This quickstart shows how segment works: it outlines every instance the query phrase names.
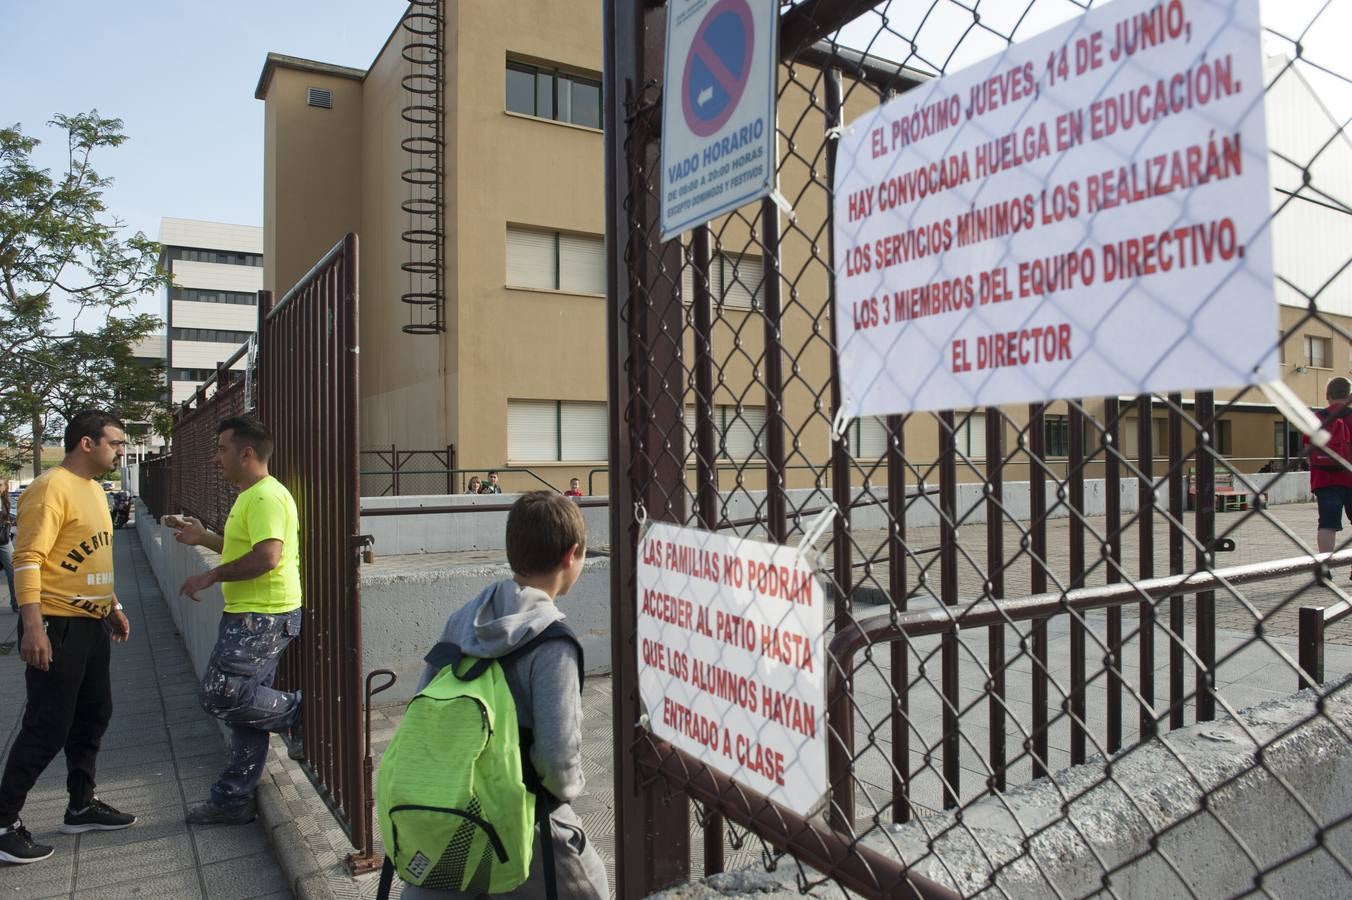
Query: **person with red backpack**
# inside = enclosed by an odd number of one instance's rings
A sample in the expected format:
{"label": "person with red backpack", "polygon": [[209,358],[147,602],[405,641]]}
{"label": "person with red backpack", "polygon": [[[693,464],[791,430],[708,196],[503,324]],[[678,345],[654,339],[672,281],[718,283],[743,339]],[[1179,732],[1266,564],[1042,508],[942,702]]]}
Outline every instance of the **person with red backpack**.
{"label": "person with red backpack", "polygon": [[1327,408],[1320,413],[1323,429],[1329,433],[1329,439],[1322,448],[1311,446],[1309,454],[1310,484],[1318,503],[1318,521],[1317,544],[1321,554],[1335,550],[1336,535],[1341,529],[1344,512],[1352,523],[1352,468],[1348,462],[1352,457],[1352,410],[1348,399],[1352,392],[1352,381],[1342,376],[1329,380],[1326,390]]}

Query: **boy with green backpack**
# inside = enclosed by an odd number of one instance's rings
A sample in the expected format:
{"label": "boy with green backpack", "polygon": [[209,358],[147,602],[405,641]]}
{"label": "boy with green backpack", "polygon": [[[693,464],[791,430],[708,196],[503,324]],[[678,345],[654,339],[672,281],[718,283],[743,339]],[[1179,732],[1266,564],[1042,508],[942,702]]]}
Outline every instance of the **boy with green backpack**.
{"label": "boy with green backpack", "polygon": [[582,792],[581,721],[582,650],[554,601],[576,584],[585,557],[586,526],[578,506],[561,495],[542,491],[523,494],[510,508],[506,529],[507,557],[515,577],[491,585],[449,618],[439,641],[428,654],[419,688],[381,762],[376,789],[377,812],[386,854],[380,897],[387,897],[394,873],[401,877],[405,900],[445,900],[493,897],[599,900],[610,895],[605,868],[569,803]]}

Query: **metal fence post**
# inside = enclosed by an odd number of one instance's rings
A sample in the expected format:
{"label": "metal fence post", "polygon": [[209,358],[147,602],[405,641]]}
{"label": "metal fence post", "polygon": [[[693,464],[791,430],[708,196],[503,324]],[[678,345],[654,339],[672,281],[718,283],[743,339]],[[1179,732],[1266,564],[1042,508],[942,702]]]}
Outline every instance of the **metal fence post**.
{"label": "metal fence post", "polygon": [[1297,683],[1297,690],[1323,685],[1324,679],[1324,634],[1325,628],[1324,609],[1319,607],[1300,607],[1298,614],[1298,641],[1299,667]]}
{"label": "metal fence post", "polygon": [[[639,771],[637,748],[650,739],[638,722],[635,587],[637,537],[636,508],[644,502],[650,515],[674,518],[665,505],[654,506],[652,493],[636,489],[636,482],[650,488],[652,480],[640,474],[654,460],[642,458],[636,417],[642,408],[628,383],[647,374],[649,384],[659,384],[663,375],[655,360],[637,355],[634,334],[659,332],[663,315],[673,319],[671,335],[682,333],[681,306],[669,273],[664,275],[643,240],[657,229],[657,201],[639,176],[644,166],[657,163],[657,119],[660,113],[659,93],[650,87],[662,83],[666,8],[646,9],[641,0],[603,0],[604,52],[606,231],[616,239],[606,241],[608,381],[612,565],[612,642],[615,678],[614,687],[615,834],[625,836],[616,847],[616,892],[619,897],[639,897],[689,878],[689,806],[684,794],[664,792],[663,785]],[[680,273],[679,244],[669,245],[663,252],[671,273]],[[650,311],[658,297],[639,294],[646,289],[658,290],[666,301],[655,317]],[[649,427],[650,446],[662,447],[660,436]],[[630,319],[641,309],[648,313],[641,322]],[[677,466],[677,484],[684,484],[684,471]],[[680,420],[680,401],[676,400],[676,421]],[[630,230],[631,220],[643,233]]]}

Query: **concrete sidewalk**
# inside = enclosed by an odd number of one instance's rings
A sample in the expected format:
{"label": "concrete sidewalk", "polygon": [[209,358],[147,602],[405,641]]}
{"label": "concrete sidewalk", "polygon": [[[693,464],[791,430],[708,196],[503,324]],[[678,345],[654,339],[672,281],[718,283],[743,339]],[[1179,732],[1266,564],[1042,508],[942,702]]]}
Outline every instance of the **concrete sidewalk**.
{"label": "concrete sidewalk", "polygon": [[[204,798],[225,760],[221,729],[198,706],[196,676],[132,527],[115,532],[116,588],[132,627],[131,641],[114,647],[112,669],[115,710],[99,756],[99,796],[114,806],[139,817],[138,824],[124,831],[67,836],[56,831],[66,804],[64,757],[57,756],[31,794],[21,816],[38,841],[56,846],[53,858],[25,866],[0,866],[0,897],[42,898],[57,897],[147,897],[231,899],[292,897],[286,878],[270,851],[263,826],[196,828],[182,822],[188,806]],[[0,722],[6,756],[16,734],[24,707],[24,665],[18,655],[15,615],[4,596],[0,609]]]}

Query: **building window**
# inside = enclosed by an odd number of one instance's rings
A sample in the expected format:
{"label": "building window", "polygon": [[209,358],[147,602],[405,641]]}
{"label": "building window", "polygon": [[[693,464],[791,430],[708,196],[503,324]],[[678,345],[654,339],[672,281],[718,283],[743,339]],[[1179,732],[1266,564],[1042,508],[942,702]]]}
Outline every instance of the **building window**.
{"label": "building window", "polygon": [[263,254],[233,252],[177,247],[168,248],[170,259],[187,261],[258,267],[263,267]]}
{"label": "building window", "polygon": [[257,298],[255,293],[196,289],[195,288],[171,287],[170,295],[172,300],[243,305],[256,305]]}
{"label": "building window", "polygon": [[506,71],[506,107],[512,112],[598,129],[602,128],[601,85],[600,80],[558,70],[509,60]]}
{"label": "building window", "polygon": [[177,381],[194,381],[198,382],[203,381],[215,374],[216,369],[202,369],[174,368],[169,370],[169,374],[170,380]]}
{"label": "building window", "polygon": [[886,454],[889,446],[889,437],[885,420],[876,417],[868,416],[855,420],[851,436],[852,455],[856,459],[878,459]]}
{"label": "building window", "polygon": [[[973,413],[967,414],[955,413],[955,445],[957,452],[970,461],[984,460],[986,456],[986,417],[984,413]],[[1048,455],[1058,455],[1052,453],[1049,448]]]}
{"label": "building window", "polygon": [[1304,340],[1305,344],[1305,357],[1306,365],[1313,368],[1331,368],[1332,363],[1331,338],[1317,337],[1306,335]]}
{"label": "building window", "polygon": [[1214,448],[1219,454],[1227,456],[1233,454],[1232,431],[1232,421],[1222,419],[1215,422]]}
{"label": "building window", "polygon": [[[762,456],[761,446],[766,420],[765,407],[725,404],[717,404],[713,412],[718,449],[717,456],[722,459],[741,460]],[[689,407],[685,410],[684,421],[688,439],[693,447],[695,431],[695,409]]]}
{"label": "building window", "polygon": [[[764,271],[762,259],[758,256],[720,252],[712,256],[710,263],[710,288],[715,305],[736,309],[762,309],[764,294]],[[693,267],[686,265],[682,274],[682,292],[684,303],[692,302],[694,297]]]}
{"label": "building window", "polygon": [[1273,423],[1274,433],[1273,456],[1279,459],[1284,458],[1286,454],[1287,428],[1286,421],[1278,421]]}
{"label": "building window", "polygon": [[1069,439],[1070,433],[1069,420],[1068,416],[1052,415],[1044,416],[1044,453],[1046,457],[1064,457],[1069,456]]}
{"label": "building window", "polygon": [[215,342],[239,344],[248,340],[253,333],[252,331],[241,331],[217,329],[195,328],[170,328],[170,340]]}
{"label": "building window", "polygon": [[608,420],[605,403],[570,401],[508,400],[508,458],[514,462],[604,461],[608,451]]}
{"label": "building window", "polygon": [[606,287],[604,238],[597,236],[538,230],[508,226],[506,249],[507,264],[506,281],[508,286],[532,289],[557,290],[572,293],[604,295]]}

